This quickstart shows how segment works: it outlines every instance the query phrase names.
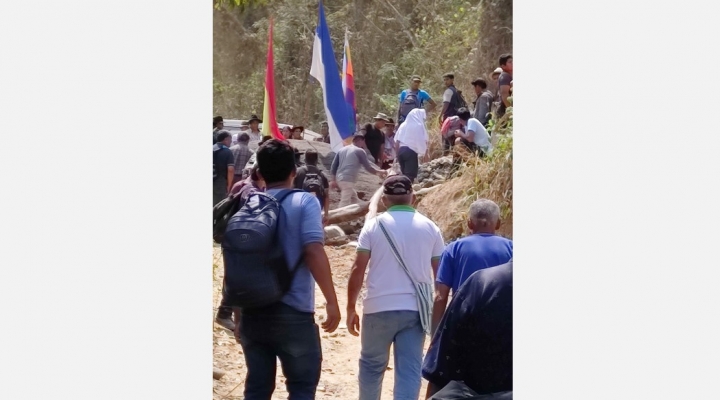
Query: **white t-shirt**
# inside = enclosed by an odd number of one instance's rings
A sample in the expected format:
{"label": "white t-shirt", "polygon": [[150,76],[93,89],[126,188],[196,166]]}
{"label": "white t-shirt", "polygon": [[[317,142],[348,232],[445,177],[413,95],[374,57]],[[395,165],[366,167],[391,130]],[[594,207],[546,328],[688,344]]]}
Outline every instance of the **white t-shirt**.
{"label": "white t-shirt", "polygon": [[469,118],[466,129],[467,132],[472,131],[474,132],[474,137],[473,142],[481,148],[486,154],[492,151],[492,146],[490,142],[490,137],[486,130],[479,120],[475,118]]}
{"label": "white t-shirt", "polygon": [[444,91],[443,96],[443,102],[445,102],[450,103],[453,95],[453,93],[452,89],[448,88]]}
{"label": "white t-shirt", "polygon": [[368,314],[386,311],[397,311],[401,310],[418,311],[415,288],[402,267],[397,261],[388,242],[377,222],[379,219],[391,234],[406,265],[417,282],[433,284],[434,280],[431,264],[431,259],[439,259],[445,247],[441,232],[435,223],[409,206],[391,206],[388,211],[366,222],[358,238],[358,252],[365,251],[370,253],[367,281],[367,294],[363,304],[363,314]]}

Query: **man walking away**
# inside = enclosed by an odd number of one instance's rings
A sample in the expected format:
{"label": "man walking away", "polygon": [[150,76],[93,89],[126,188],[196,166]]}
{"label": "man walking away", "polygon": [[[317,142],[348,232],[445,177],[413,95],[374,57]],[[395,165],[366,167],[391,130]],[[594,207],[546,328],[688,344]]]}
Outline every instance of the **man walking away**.
{"label": "man walking away", "polygon": [[454,74],[448,73],[443,76],[443,81],[446,88],[443,95],[443,107],[440,116],[440,124],[447,118],[456,115],[459,109],[463,107],[467,107],[466,103],[459,92],[454,85]]}
{"label": "man walking away", "polygon": [[382,148],[385,142],[385,138],[383,131],[386,123],[389,122],[389,118],[383,113],[378,113],[374,118],[374,124],[366,124],[359,132],[365,136],[365,142],[366,146],[374,160],[376,165],[381,166],[384,159]]}
{"label": "man walking away", "polygon": [[232,182],[233,185],[242,180],[242,173],[251,157],[253,153],[248,146],[250,138],[247,133],[241,133],[238,137],[238,143],[230,148],[234,158],[234,169],[235,173]]}
{"label": "man walking away", "polygon": [[234,176],[234,169],[235,161],[232,153],[228,147],[231,141],[231,134],[225,131],[218,133],[218,141],[213,147],[213,161],[214,165],[213,190],[213,206],[226,198],[232,186],[232,180]]}
{"label": "man walking away", "polygon": [[433,337],[423,363],[422,376],[429,381],[428,390],[428,397],[435,393],[452,381],[461,381],[471,389],[481,395],[496,393],[497,398],[511,398],[512,382],[513,315],[512,308],[513,286],[512,269],[512,258],[508,263],[474,272],[454,295],[447,312],[442,319],[439,329]]}
{"label": "man walking away", "polygon": [[[335,331],[341,318],[328,259],[323,246],[324,236],[319,203],[311,194],[296,191],[286,196],[282,202],[278,226],[279,244],[283,249],[288,265],[293,266],[300,260],[289,290],[280,302],[266,307],[243,309],[240,321],[236,327],[236,336],[243,349],[247,371],[244,394],[245,400],[269,400],[275,388],[277,359],[279,358],[290,399],[314,399],[321,372],[322,354],[318,327],[314,320],[315,303],[314,294],[316,281],[327,302],[327,318],[321,327],[327,332]],[[295,176],[294,151],[288,142],[271,139],[258,148],[257,155],[260,176],[266,182],[268,194],[279,197],[293,188],[293,180]],[[247,202],[251,206],[259,199],[252,195]]]}
{"label": "man walking away", "polygon": [[445,310],[450,290],[455,294],[468,277],[476,271],[507,263],[513,256],[513,242],[494,233],[501,226],[500,209],[496,203],[487,199],[479,199],[469,207],[467,225],[472,234],[450,244],[445,250],[441,259],[436,282],[436,288],[435,303],[433,307],[433,331],[440,321]]}
{"label": "man walking away", "polygon": [[330,188],[341,190],[341,198],[339,207],[355,204],[359,202],[355,188],[358,177],[360,171],[360,167],[364,167],[367,172],[382,177],[386,176],[386,171],[382,170],[370,163],[364,149],[365,137],[360,134],[355,134],[351,145],[345,146],[336,154],[331,167],[331,181]]}
{"label": "man walking away", "polygon": [[[411,207],[414,197],[411,180],[402,175],[395,175],[386,179],[383,185],[383,201],[388,208],[387,212],[367,221],[359,236],[356,258],[348,283],[348,306],[347,326],[350,334],[361,337],[361,351],[359,365],[359,400],[379,400],[383,378],[388,365],[390,345],[394,347],[395,367],[394,400],[417,399],[421,385],[421,366],[425,336],[429,331],[429,308],[432,301],[432,282],[444,244],[440,229],[429,219]],[[356,311],[356,304],[369,263],[367,293],[363,305],[362,327]]]}
{"label": "man walking away", "polygon": [[501,117],[505,114],[507,107],[511,107],[508,98],[510,95],[513,67],[513,62],[512,55],[508,54],[500,55],[499,61],[500,67],[503,71],[498,78],[498,82],[500,98],[500,104],[497,111],[497,118]]}
{"label": "man walking away", "polygon": [[487,82],[481,78],[477,78],[472,83],[477,97],[475,104],[473,115],[473,118],[477,119],[486,128],[490,119],[490,114],[493,101],[493,95],[487,87]]}
{"label": "man walking away", "polygon": [[220,130],[224,129],[224,121],[222,116],[215,116],[213,120],[213,146],[217,141],[217,136]]}
{"label": "man walking away", "polygon": [[437,107],[435,102],[426,91],[420,89],[421,79],[419,75],[413,75],[410,84],[410,88],[402,91],[399,95],[399,105],[397,118],[398,120],[398,124],[402,124],[413,109],[420,108],[424,108],[425,102],[429,103],[430,106],[427,111],[431,112]]}
{"label": "man walking away", "polygon": [[418,175],[419,167],[418,157],[421,155],[428,159],[428,134],[425,126],[426,112],[424,109],[414,109],[408,115],[407,119],[399,128],[395,140],[398,147],[398,161],[400,165],[401,173],[409,178],[412,183]]}
{"label": "man walking away", "polygon": [[327,178],[317,166],[318,160],[318,153],[314,150],[307,150],[305,153],[305,166],[298,168],[293,184],[294,188],[303,190],[317,197],[323,212],[323,225],[326,225],[329,218],[329,203],[330,199],[329,192],[329,182]]}
{"label": "man walking away", "polygon": [[[251,172],[247,178],[234,184],[231,189],[229,195],[234,196],[239,196],[241,204],[245,203],[251,194],[255,192],[263,192],[265,189],[265,184],[259,176],[257,172],[258,168],[257,164],[252,167]],[[240,316],[239,310],[235,310],[235,321],[232,320],[233,310],[227,299],[223,290],[222,299],[216,317],[216,323],[232,331],[235,330],[235,323]]]}

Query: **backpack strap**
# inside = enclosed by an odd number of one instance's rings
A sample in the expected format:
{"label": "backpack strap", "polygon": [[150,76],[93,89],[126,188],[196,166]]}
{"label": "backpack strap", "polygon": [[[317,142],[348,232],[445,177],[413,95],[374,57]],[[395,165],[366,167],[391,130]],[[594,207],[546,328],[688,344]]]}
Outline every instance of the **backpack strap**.
{"label": "backpack strap", "polygon": [[[278,216],[278,220],[276,226],[276,231],[275,235],[279,243],[279,237],[278,233],[280,226],[283,213],[282,212],[282,202],[291,194],[297,192],[304,192],[299,189],[286,189],[280,192],[277,196],[273,196],[267,193],[261,192],[255,192],[258,194],[267,196],[274,200],[278,203],[280,213]],[[289,271],[290,275],[289,286],[291,286],[294,279],[295,274],[298,269],[304,258],[301,251],[299,258],[293,267],[293,269]]]}

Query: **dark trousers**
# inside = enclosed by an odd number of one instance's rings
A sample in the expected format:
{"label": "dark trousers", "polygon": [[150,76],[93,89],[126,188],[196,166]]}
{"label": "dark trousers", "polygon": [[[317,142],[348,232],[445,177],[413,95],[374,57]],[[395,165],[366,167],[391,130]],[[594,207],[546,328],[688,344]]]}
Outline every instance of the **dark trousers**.
{"label": "dark trousers", "polygon": [[278,303],[272,306],[261,309],[243,310],[240,328],[240,339],[248,372],[246,377],[244,396],[245,400],[270,400],[275,387],[277,358],[279,357],[290,400],[314,399],[321,372],[322,353],[318,326],[315,323],[313,314],[300,312],[282,303]]}
{"label": "dark trousers", "polygon": [[226,198],[228,194],[227,189],[227,178],[219,177],[213,180],[213,204],[214,206]]}
{"label": "dark trousers", "polygon": [[418,155],[417,153],[408,147],[404,146],[399,148],[398,155],[398,160],[402,174],[408,177],[413,183],[416,177],[417,177],[419,168]]}

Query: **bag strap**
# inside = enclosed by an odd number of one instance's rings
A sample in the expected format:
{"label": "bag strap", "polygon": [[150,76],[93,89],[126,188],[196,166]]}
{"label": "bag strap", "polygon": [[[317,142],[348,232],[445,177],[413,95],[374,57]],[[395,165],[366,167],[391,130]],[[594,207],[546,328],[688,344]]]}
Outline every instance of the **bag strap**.
{"label": "bag strap", "polygon": [[400,255],[398,250],[389,233],[384,226],[378,217],[378,223],[393,252],[394,256],[412,282],[414,286],[417,286],[417,283],[410,273],[409,270]]}
{"label": "bag strap", "polygon": [[[277,202],[278,204],[280,214],[278,216],[278,220],[276,226],[276,231],[275,235],[279,242],[279,236],[278,232],[280,227],[280,220],[283,214],[282,209],[282,202],[291,194],[297,192],[302,192],[302,190],[296,189],[285,189],[285,191],[280,193],[277,197],[271,195],[264,192],[255,192],[257,193],[269,197]],[[290,275],[289,285],[288,288],[291,287],[295,275],[300,265],[304,259],[302,252],[299,257],[292,270],[289,271]]]}

